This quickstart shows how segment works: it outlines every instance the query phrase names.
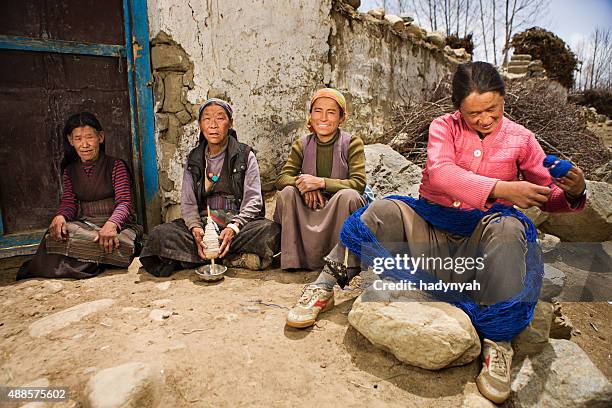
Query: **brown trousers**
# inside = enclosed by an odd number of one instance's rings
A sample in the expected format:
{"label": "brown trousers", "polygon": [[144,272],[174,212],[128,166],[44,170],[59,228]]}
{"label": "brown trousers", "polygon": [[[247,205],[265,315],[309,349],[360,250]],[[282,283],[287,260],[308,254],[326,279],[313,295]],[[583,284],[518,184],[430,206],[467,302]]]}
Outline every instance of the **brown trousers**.
{"label": "brown trousers", "polygon": [[339,236],[344,220],[353,212],[365,204],[363,199],[355,189],[343,189],[335,193],[322,209],[312,210],[306,207],[297,188],[292,186],[287,186],[281,191],[277,193],[276,207],[273,219],[277,223],[281,225],[281,269],[302,268],[315,270],[323,267],[323,258],[339,241]]}
{"label": "brown trousers", "polygon": [[[373,202],[360,218],[372,232],[380,243],[393,255],[400,253],[414,257],[437,258],[482,257],[484,268],[471,268],[459,273],[434,265],[426,270],[437,278],[445,282],[471,282],[475,280],[480,284],[480,290],[466,293],[480,304],[487,305],[508,299],[520,291],[526,271],[525,256],[528,249],[523,226],[517,218],[494,215],[483,218],[469,237],[457,236],[433,227],[418,215],[407,205],[400,201],[383,199]],[[343,263],[345,258],[345,248],[340,242],[326,257],[333,261]],[[359,258],[350,252],[348,259],[349,270],[356,274],[361,270]]]}

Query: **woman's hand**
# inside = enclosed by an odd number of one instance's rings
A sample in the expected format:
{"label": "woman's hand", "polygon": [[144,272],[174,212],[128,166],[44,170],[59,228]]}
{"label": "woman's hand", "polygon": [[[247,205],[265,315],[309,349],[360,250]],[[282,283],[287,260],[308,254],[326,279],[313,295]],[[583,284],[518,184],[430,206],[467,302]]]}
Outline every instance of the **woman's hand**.
{"label": "woman's hand", "polygon": [[65,217],[62,215],[56,215],[53,219],[49,227],[49,232],[52,238],[58,241],[65,241],[68,237],[67,225]]}
{"label": "woman's hand", "polygon": [[525,181],[503,181],[499,180],[496,184],[491,194],[492,198],[502,198],[521,208],[525,209],[534,206],[541,207],[547,202],[551,191],[549,187],[542,186]]}
{"label": "woman's hand", "polygon": [[219,236],[219,240],[222,241],[220,247],[220,253],[219,257],[222,258],[226,255],[229,250],[231,243],[231,242],[235,235],[235,231],[232,229],[228,227],[227,227],[222,230],[220,235]]}
{"label": "woman's hand", "polygon": [[195,227],[191,229],[191,231],[197,246],[198,254],[203,260],[207,259],[203,251],[207,248],[202,239],[203,239],[204,233],[204,229],[200,227]]}
{"label": "woman's hand", "polygon": [[325,181],[323,178],[314,176],[307,174],[302,174],[298,176],[296,182],[296,186],[302,195],[303,195],[307,192],[313,191],[325,188]]}
{"label": "woman's hand", "polygon": [[98,232],[96,237],[94,238],[94,242],[98,242],[101,248],[107,253],[112,253],[115,248],[119,248],[120,243],[118,237],[117,231],[118,229],[117,225],[110,221],[107,221],[104,225]]}
{"label": "woman's hand", "polygon": [[319,208],[323,208],[325,205],[325,200],[323,196],[319,190],[307,192],[302,196],[307,207],[313,210]]}
{"label": "woman's hand", "polygon": [[582,170],[576,166],[573,166],[570,170],[565,176],[553,181],[558,186],[571,198],[575,199],[581,196],[584,192],[586,185],[584,174]]}

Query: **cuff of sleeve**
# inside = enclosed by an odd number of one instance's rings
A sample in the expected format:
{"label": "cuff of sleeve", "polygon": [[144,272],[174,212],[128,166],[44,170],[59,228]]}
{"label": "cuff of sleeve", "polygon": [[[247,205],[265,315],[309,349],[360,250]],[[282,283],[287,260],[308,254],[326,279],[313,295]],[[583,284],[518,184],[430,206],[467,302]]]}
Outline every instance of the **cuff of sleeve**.
{"label": "cuff of sleeve", "polygon": [[187,226],[190,232],[193,228],[198,227],[203,228],[202,224],[198,222],[192,222],[194,223],[187,224]]}
{"label": "cuff of sleeve", "polygon": [[122,223],[116,219],[112,217],[110,217],[107,221],[111,222],[117,226],[117,230],[120,231],[122,230]]}
{"label": "cuff of sleeve", "polygon": [[323,178],[324,180],[325,185],[323,189],[322,190],[327,192],[334,193],[340,190],[342,188],[339,184],[336,179],[328,178]]}
{"label": "cuff of sleeve", "polygon": [[582,209],[585,205],[587,196],[587,191],[586,188],[582,195],[578,196],[579,197],[573,198],[571,197],[566,194],[564,194],[567,201],[571,210],[578,210]]}
{"label": "cuff of sleeve", "polygon": [[226,226],[234,231],[236,235],[238,235],[240,231],[240,229],[238,225],[234,223],[228,223]]}
{"label": "cuff of sleeve", "polygon": [[482,181],[480,187],[476,191],[477,196],[478,194],[479,199],[475,207],[483,211],[487,211],[497,199],[490,197],[493,190],[495,186],[499,179],[488,179]]}
{"label": "cuff of sleeve", "polygon": [[74,219],[74,216],[71,214],[70,214],[63,212],[60,211],[55,214],[55,216],[60,215],[65,216],[63,217],[67,220],[65,221],[70,221]]}

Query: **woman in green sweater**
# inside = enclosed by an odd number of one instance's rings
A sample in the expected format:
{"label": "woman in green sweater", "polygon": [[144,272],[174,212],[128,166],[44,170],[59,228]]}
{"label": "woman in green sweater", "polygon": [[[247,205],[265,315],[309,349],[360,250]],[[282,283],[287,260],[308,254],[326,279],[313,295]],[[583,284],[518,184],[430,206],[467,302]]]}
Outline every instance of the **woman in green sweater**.
{"label": "woman in green sweater", "polygon": [[348,114],[344,96],[336,89],[326,88],[317,91],[311,98],[307,126],[312,133],[299,139],[293,143],[289,156],[276,182],[278,192],[274,221],[282,225],[281,242],[281,269],[303,268],[310,269],[320,269],[323,265],[323,259],[339,241],[339,235],[343,222],[351,213],[366,204],[362,197],[366,184],[364,144],[359,137],[350,135],[339,128],[340,124],[345,122]]}

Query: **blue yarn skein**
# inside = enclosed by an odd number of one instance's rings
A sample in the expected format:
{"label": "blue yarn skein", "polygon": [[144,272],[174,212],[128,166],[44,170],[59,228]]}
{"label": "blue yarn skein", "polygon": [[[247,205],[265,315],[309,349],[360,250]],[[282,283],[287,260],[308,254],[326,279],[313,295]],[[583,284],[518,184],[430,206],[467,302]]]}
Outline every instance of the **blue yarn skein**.
{"label": "blue yarn skein", "polygon": [[[573,164],[566,160],[562,160],[558,158],[554,155],[547,155],[543,161],[543,165],[547,168],[552,177],[556,178],[560,178],[565,176],[573,166]],[[558,162],[554,167],[552,167],[557,160]]]}
{"label": "blue yarn skein", "polygon": [[[523,289],[511,298],[483,308],[464,294],[451,291],[443,293],[438,291],[427,291],[441,300],[448,302],[462,309],[469,317],[480,336],[495,341],[509,341],[521,332],[531,321],[542,283],[543,265],[541,254],[536,242],[537,230],[531,221],[523,214],[512,207],[496,204],[486,212],[478,210],[462,210],[440,206],[423,200],[402,196],[392,195],[384,198],[399,200],[410,206],[415,212],[429,223],[436,227],[452,233],[467,236],[471,234],[479,221],[485,216],[496,213],[517,218],[523,224],[528,245],[526,257],[526,274],[523,280]],[[364,265],[371,266],[375,257],[388,258],[392,256],[360,218],[367,206],[356,211],[344,222],[340,236],[341,242],[353,253],[359,257]],[[417,281],[434,282],[438,280],[426,271],[418,269],[410,271],[393,269],[384,272],[384,276],[396,280]]]}

